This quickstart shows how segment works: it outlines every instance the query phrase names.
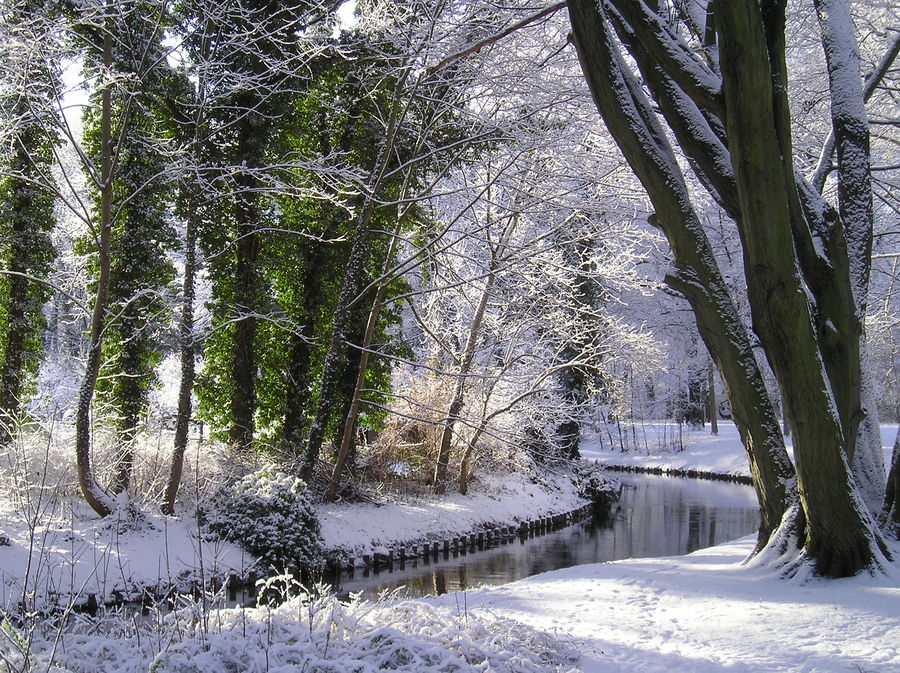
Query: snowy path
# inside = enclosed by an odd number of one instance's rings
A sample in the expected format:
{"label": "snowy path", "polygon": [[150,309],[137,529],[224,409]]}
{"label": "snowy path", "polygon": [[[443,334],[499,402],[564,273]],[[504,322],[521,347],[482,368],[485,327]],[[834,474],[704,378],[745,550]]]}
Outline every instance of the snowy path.
{"label": "snowy path", "polygon": [[[747,538],[682,557],[633,560],[574,567],[540,575],[501,587],[469,592],[465,599],[469,610],[488,611],[521,621],[536,628],[568,634],[580,642],[585,654],[577,667],[585,673],[841,673],[900,673],[900,577],[861,578],[833,581],[812,580],[805,584],[777,579],[764,572],[740,565],[752,548],[753,539]],[[437,600],[457,604],[459,597],[449,596]]]}

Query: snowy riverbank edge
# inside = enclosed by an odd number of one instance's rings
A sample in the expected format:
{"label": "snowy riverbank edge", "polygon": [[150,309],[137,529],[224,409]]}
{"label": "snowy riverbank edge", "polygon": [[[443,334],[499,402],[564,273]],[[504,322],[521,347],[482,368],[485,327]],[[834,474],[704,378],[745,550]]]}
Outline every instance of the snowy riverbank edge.
{"label": "snowy riverbank edge", "polygon": [[[0,502],[0,531],[4,536],[0,549],[0,608],[15,612],[25,595],[27,608],[42,610],[52,606],[106,604],[140,599],[146,595],[161,597],[173,591],[189,592],[198,587],[219,584],[227,578],[266,577],[266,569],[237,545],[204,537],[191,513],[164,517],[151,502],[137,506],[137,519],[117,513],[101,521],[83,502],[77,501],[62,503],[47,502],[39,507],[30,503]],[[378,502],[330,503],[317,505],[326,557],[342,566],[359,565],[391,550],[405,549],[412,558],[425,542],[430,545],[451,538],[578,512],[589,504],[568,471],[538,475],[483,473],[466,497],[458,494],[385,497]]]}
{"label": "snowy riverbank edge", "polygon": [[[746,563],[756,540],[751,536],[678,557],[635,559],[578,566],[546,573],[498,587],[487,587],[466,593],[465,604],[473,614],[496,614],[517,620],[531,627],[576,640],[581,654],[577,669],[589,673],[900,673],[900,563],[885,568],[885,574],[833,580],[805,577],[785,580],[771,569]],[[672,474],[693,471],[740,477],[748,476],[745,456],[733,424],[725,423],[715,437],[707,430],[685,433],[682,450],[672,451],[647,440],[643,449],[627,453],[603,445],[602,438],[587,437],[581,448],[583,457],[627,469],[645,469]],[[882,426],[883,445],[888,460],[898,426]],[[458,596],[450,595],[430,600],[453,607],[461,601]],[[894,559],[900,559],[900,545],[893,545]]]}
{"label": "snowy riverbank edge", "polygon": [[[439,496],[404,497],[396,502],[370,503],[336,503],[315,505],[321,525],[326,555],[344,565],[361,565],[363,559],[402,549],[409,550],[411,556],[425,544],[442,543],[447,540],[502,528],[514,527],[550,518],[579,513],[590,504],[573,481],[571,473],[550,473],[538,477],[521,474],[481,474],[476,490],[465,495],[451,493]],[[609,481],[606,489],[614,494],[614,482]]]}

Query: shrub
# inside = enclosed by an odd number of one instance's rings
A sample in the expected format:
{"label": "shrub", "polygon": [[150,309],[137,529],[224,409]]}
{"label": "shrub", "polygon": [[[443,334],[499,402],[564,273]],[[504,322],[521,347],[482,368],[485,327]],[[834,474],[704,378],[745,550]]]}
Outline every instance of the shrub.
{"label": "shrub", "polygon": [[237,543],[269,565],[279,569],[295,566],[312,567],[323,564],[322,545],[319,523],[312,506],[305,483],[297,477],[278,471],[273,466],[266,466],[238,481],[232,489],[222,489],[214,495],[202,517],[207,528],[218,537]]}

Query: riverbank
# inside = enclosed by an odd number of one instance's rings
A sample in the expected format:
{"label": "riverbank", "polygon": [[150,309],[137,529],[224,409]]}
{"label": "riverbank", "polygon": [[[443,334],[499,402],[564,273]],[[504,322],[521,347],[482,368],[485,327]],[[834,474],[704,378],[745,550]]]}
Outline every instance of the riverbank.
{"label": "riverbank", "polygon": [[[579,566],[539,575],[504,586],[466,593],[467,609],[474,615],[496,614],[577,642],[580,655],[576,668],[584,673],[896,673],[900,668],[900,573],[895,565],[886,576],[863,576],[841,580],[782,580],[767,570],[744,566],[743,562],[753,548],[754,538],[749,537],[679,557],[630,560]],[[455,606],[460,598],[449,596],[434,600],[440,604]]]}
{"label": "riverbank", "polygon": [[[27,610],[120,603],[219,586],[230,576],[242,581],[267,575],[269,570],[238,546],[203,535],[192,512],[184,509],[176,516],[162,516],[154,501],[137,502],[101,521],[80,498],[49,489],[28,488],[18,497],[0,498],[0,611],[17,612],[23,604]],[[424,545],[442,547],[465,536],[509,534],[523,526],[540,528],[582,515],[589,502],[569,472],[546,472],[540,475],[480,473],[469,494],[417,495],[379,494],[377,500],[319,504],[314,506],[321,525],[325,557],[339,567],[370,565],[380,557],[403,553],[411,559],[421,555]]]}
{"label": "riverbank", "polygon": [[[685,428],[678,429],[674,424],[648,423],[624,430],[621,434],[624,441],[620,442],[618,437],[612,438],[605,432],[585,432],[580,449],[582,458],[594,461],[613,470],[640,471],[657,474],[706,478],[729,478],[742,482],[749,482],[750,474],[746,454],[734,423],[725,421],[718,424],[718,433],[713,435],[708,427],[692,430]],[[890,465],[892,448],[898,428],[897,424],[882,424],[881,435],[885,465]],[[787,452],[793,457],[791,437],[785,437]],[[622,445],[629,449],[623,452]]]}
{"label": "riverbank", "polygon": [[[531,525],[564,516],[575,517],[590,504],[573,481],[572,474],[549,472],[538,477],[521,474],[501,474],[481,473],[475,488],[467,495],[457,494],[384,497],[379,503],[322,503],[315,506],[322,528],[322,535],[327,557],[341,561],[340,565],[367,565],[364,560],[407,549],[412,558],[422,546],[438,544],[442,550],[445,542],[486,532]],[[615,490],[611,480],[606,487],[611,493]]]}
{"label": "riverbank", "polygon": [[[883,574],[828,581],[804,576],[785,581],[770,569],[744,564],[755,542],[751,536],[682,556],[582,565],[542,574],[499,587],[471,590],[424,600],[342,604],[329,597],[297,595],[275,608],[215,610],[205,596],[184,600],[179,611],[147,621],[126,619],[111,612],[103,625],[63,636],[53,622],[26,623],[20,631],[0,630],[0,653],[15,664],[27,655],[33,662],[21,670],[94,671],[197,673],[323,670],[341,673],[357,670],[451,670],[463,672],[536,673],[575,671],[589,673],[900,673],[900,565],[888,563]],[[180,538],[172,519],[149,514],[150,527],[100,526],[85,513],[53,533],[52,545],[60,556],[32,555],[35,568],[54,568],[53,588],[63,587],[68,574],[80,582],[129,576],[169,577],[184,562],[226,568],[229,562],[246,569],[247,558],[231,545],[206,546],[191,535],[188,521]],[[534,517],[541,506],[567,506],[567,500],[527,491],[538,484],[526,480],[492,486],[476,496],[448,496],[440,501],[393,502],[330,506],[325,515],[344,522],[333,527],[331,543],[357,553],[409,535],[435,535],[451,517],[466,529],[499,515]],[[597,462],[672,470],[739,470],[744,451],[726,424],[715,438],[705,433],[683,433],[678,451],[620,452],[587,438],[582,455]],[[8,574],[11,545],[0,547],[0,568]],[[884,429],[885,447],[892,445],[895,426]],[[50,540],[45,529],[34,528],[41,541]],[[900,545],[893,545],[894,558],[900,558]]]}

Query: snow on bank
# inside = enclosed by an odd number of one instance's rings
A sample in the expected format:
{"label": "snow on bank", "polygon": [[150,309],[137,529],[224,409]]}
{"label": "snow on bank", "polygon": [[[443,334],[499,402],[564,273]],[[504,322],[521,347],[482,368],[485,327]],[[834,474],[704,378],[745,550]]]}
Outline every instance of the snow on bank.
{"label": "snow on bank", "polygon": [[9,544],[0,547],[0,608],[15,611],[24,598],[29,610],[95,601],[99,603],[140,598],[144,590],[162,595],[171,589],[190,591],[193,582],[203,583],[213,577],[224,578],[231,574],[244,575],[255,561],[234,544],[218,541],[205,541],[199,535],[193,517],[167,517],[146,507],[136,523],[128,517],[117,519],[115,513],[105,520],[100,519],[83,504],[67,507],[68,503],[46,503],[47,512],[9,502],[0,503],[0,524]]}
{"label": "snow on bank", "polygon": [[321,523],[325,549],[349,558],[357,558],[379,551],[413,543],[444,539],[499,525],[513,525],[523,521],[569,512],[583,506],[587,501],[577,492],[569,476],[548,474],[538,484],[525,474],[496,475],[482,474],[477,492],[422,497],[417,500],[373,505],[356,503],[319,504],[315,507]]}
{"label": "snow on bank", "polygon": [[[675,424],[650,423],[624,431],[630,451],[624,452],[603,433],[592,433],[585,437],[581,446],[582,457],[596,461],[600,464],[633,468],[650,468],[665,471],[690,471],[714,474],[746,477],[750,476],[747,458],[735,425],[731,422],[720,422],[718,434],[712,435],[708,427],[695,430],[684,428],[678,430]],[[886,465],[890,465],[892,449],[898,426],[894,424],[882,424],[881,429],[882,443]],[[787,450],[791,456],[793,451],[790,437],[786,437]]]}
{"label": "snow on bank", "polygon": [[[741,565],[753,547],[754,539],[750,537],[680,557],[630,560],[579,566],[542,574],[504,586],[468,592],[465,602],[472,613],[504,615],[542,631],[565,634],[579,642],[583,657],[576,665],[582,673],[900,673],[900,571],[894,568],[890,576],[795,582],[780,579],[767,572]],[[433,599],[439,604],[455,605],[459,598],[450,596]]]}
{"label": "snow on bank", "polygon": [[[256,560],[234,544],[204,539],[191,513],[169,518],[159,513],[154,502],[143,503],[137,522],[113,517],[102,521],[79,499],[35,501],[29,491],[22,500],[0,499],[0,530],[5,538],[0,544],[0,608],[13,608],[26,596],[29,608],[93,601],[102,603],[139,598],[146,589],[159,596],[172,589],[189,592],[192,582],[207,583],[211,578],[246,577],[251,570],[263,575],[267,572]],[[522,521],[568,512],[583,506],[586,500],[579,495],[569,476],[546,474],[541,483],[520,475],[485,475],[469,495],[449,494],[381,504],[368,502],[317,505],[327,555],[353,559],[389,548],[460,535],[498,525],[513,525]]]}

